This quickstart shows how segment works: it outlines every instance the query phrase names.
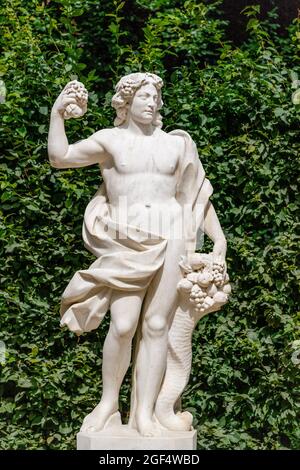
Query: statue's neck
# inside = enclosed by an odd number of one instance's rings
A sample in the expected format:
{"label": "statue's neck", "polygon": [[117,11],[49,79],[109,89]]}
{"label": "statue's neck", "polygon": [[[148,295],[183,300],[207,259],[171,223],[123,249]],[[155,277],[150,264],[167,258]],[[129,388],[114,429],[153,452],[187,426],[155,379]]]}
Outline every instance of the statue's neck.
{"label": "statue's neck", "polygon": [[118,127],[129,130],[132,134],[139,136],[151,136],[154,134],[156,127],[151,124],[143,124],[135,121],[131,119],[128,120],[128,121],[120,126]]}

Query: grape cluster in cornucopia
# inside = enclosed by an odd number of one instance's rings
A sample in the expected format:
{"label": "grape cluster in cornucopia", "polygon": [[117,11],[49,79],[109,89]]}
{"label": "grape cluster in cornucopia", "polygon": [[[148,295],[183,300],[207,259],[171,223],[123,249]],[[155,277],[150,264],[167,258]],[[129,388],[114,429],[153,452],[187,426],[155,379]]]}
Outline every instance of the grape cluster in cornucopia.
{"label": "grape cluster in cornucopia", "polygon": [[189,295],[189,301],[196,314],[203,315],[208,312],[217,310],[228,301],[228,297],[231,291],[231,287],[229,283],[229,277],[226,271],[226,267],[224,261],[218,258],[214,258],[212,254],[201,254],[195,253],[189,261],[189,266],[185,263],[181,263],[185,277],[179,282],[177,287],[180,293],[184,295]]}
{"label": "grape cluster in cornucopia", "polygon": [[63,92],[65,95],[74,94],[77,102],[77,104],[69,104],[66,108],[64,114],[64,119],[77,118],[83,116],[87,110],[88,94],[87,90],[82,83],[76,80],[73,80],[67,84]]}

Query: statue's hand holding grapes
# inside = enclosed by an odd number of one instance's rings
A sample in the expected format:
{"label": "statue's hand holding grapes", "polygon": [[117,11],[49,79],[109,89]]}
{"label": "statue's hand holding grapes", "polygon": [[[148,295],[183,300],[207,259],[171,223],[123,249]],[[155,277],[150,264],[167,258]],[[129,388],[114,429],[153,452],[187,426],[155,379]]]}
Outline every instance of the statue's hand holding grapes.
{"label": "statue's hand holding grapes", "polygon": [[86,89],[82,83],[76,80],[73,80],[67,84],[56,100],[52,109],[52,112],[58,112],[64,119],[77,118],[82,116],[87,112],[88,93]]}

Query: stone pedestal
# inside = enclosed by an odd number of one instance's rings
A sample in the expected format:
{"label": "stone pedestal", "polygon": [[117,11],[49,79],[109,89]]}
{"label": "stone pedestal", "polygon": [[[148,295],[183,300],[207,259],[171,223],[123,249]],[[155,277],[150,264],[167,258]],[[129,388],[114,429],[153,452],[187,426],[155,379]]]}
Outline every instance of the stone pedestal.
{"label": "stone pedestal", "polygon": [[79,432],[77,435],[77,450],[195,450],[197,434],[195,430],[186,432],[163,431],[161,436],[157,437],[146,437],[142,436],[135,430],[124,425],[116,429],[105,429],[102,431],[94,433],[89,433]]}

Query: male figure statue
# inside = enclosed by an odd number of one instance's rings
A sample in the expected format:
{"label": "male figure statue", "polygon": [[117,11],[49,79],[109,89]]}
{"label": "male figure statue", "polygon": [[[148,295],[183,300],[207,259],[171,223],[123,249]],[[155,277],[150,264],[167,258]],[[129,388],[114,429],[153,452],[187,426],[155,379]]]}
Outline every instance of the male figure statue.
{"label": "male figure statue", "polygon": [[[212,191],[210,184],[204,177],[204,172],[194,144],[188,134],[183,131],[163,132],[159,111],[162,106],[161,90],[163,83],[159,77],[150,73],[135,73],[123,77],[117,85],[112,104],[117,113],[114,127],[98,131],[88,138],[69,146],[64,127],[64,116],[70,105],[78,106],[78,98],[75,92],[63,90],[52,108],[48,150],[51,165],[56,168],[76,168],[95,164],[99,165],[104,182],[86,209],[83,230],[84,245],[98,258],[89,268],[76,273],[65,290],[62,301],[62,324],[79,334],[96,328],[109,308],[111,316],[111,323],[103,348],[103,391],[101,401],[84,420],[81,431],[97,431],[102,429],[118,409],[118,397],[121,384],[130,362],[132,339],[140,323],[140,339],[135,366],[135,400],[133,421],[135,426],[142,435],[150,436],[158,433],[159,424],[154,418],[156,401],[165,372],[168,342],[168,333],[178,301],[176,287],[182,276],[179,263],[181,257],[191,251],[201,218],[196,209],[197,204],[203,205],[204,231],[214,242],[213,255],[225,259],[226,241],[213,207],[208,199]],[[178,221],[183,223],[184,232],[178,236]],[[184,206],[190,207],[190,217],[184,216]],[[196,230],[191,224],[192,214],[196,222]]]}

